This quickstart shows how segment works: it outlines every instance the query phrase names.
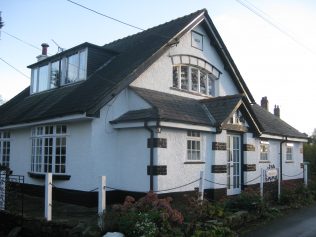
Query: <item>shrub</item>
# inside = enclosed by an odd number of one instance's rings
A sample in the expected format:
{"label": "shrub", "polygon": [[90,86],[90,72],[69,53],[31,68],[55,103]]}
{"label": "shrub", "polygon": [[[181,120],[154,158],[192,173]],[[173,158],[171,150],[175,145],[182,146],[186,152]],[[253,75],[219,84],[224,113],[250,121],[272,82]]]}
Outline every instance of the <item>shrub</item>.
{"label": "shrub", "polygon": [[227,209],[236,211],[241,210],[245,210],[254,213],[258,214],[262,214],[265,210],[267,207],[267,205],[262,199],[259,192],[253,189],[249,188],[246,188],[241,194],[236,197],[232,199],[227,200],[225,203],[225,208]]}
{"label": "shrub", "polygon": [[168,236],[168,233],[174,233],[179,232],[176,226],[180,226],[183,222],[183,215],[171,206],[172,199],[170,197],[159,199],[155,193],[149,192],[146,196],[136,201],[133,197],[129,196],[126,197],[124,203],[121,205],[113,205],[111,211],[105,214],[105,231],[119,231],[123,233],[127,236],[159,236],[159,233],[164,233],[164,236]]}

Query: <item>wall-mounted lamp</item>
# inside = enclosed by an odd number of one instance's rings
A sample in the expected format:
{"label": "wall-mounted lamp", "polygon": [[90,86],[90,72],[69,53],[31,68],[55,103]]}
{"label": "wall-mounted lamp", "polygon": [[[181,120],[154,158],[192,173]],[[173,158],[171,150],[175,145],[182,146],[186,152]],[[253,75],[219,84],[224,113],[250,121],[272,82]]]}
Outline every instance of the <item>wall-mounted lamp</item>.
{"label": "wall-mounted lamp", "polygon": [[156,127],[156,133],[161,133],[161,129],[162,131],[161,127]]}

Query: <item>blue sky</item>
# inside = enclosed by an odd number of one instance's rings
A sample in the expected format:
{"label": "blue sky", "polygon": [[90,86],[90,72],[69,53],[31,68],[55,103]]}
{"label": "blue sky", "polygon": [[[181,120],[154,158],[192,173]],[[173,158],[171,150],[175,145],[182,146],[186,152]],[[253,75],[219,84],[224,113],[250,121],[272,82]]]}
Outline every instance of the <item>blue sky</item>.
{"label": "blue sky", "polygon": [[[281,117],[287,122],[301,131],[311,134],[316,125],[316,110],[314,105],[316,88],[315,74],[316,54],[316,2],[311,0],[294,1],[290,0],[239,0],[247,4],[251,3],[268,15],[270,20],[292,36],[296,41],[285,35],[246,8],[236,0],[162,0],[158,1],[140,0],[110,0],[106,1],[96,0],[73,0],[79,3],[108,15],[144,29],[155,26],[190,13],[202,8],[206,8],[258,104],[262,96],[268,96],[271,112],[275,103],[281,107]],[[36,57],[40,51],[21,42],[9,35],[13,35],[39,48],[44,41],[50,45],[48,51],[51,55],[57,53],[57,46],[53,43],[52,39],[62,47],[67,49],[84,42],[101,45],[140,31],[87,11],[65,0],[0,0],[0,9],[5,25],[2,29],[0,44],[0,57],[30,77],[30,70],[25,68],[36,61]],[[29,79],[14,70],[0,60],[0,94],[7,101],[29,85]]]}

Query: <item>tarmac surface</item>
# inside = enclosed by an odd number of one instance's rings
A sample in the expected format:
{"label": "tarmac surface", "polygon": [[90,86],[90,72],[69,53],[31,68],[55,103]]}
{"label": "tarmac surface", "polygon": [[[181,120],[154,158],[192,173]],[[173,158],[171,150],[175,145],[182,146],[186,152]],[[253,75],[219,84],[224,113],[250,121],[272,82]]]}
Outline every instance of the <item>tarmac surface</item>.
{"label": "tarmac surface", "polygon": [[316,204],[299,209],[290,211],[288,214],[278,217],[272,221],[260,227],[256,230],[252,231],[240,236],[243,237],[316,237]]}

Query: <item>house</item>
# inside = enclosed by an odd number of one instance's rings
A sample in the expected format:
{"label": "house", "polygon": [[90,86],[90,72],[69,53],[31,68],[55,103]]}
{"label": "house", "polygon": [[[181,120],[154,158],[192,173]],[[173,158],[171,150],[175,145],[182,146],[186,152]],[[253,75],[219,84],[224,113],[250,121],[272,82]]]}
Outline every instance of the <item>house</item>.
{"label": "house", "polygon": [[259,106],[255,101],[207,12],[204,8],[191,14],[102,46],[84,43],[52,56],[47,56],[47,44],[42,44],[43,50],[36,63],[29,66],[32,72],[30,86],[0,107],[0,156],[3,165],[9,166],[14,174],[25,175],[25,190],[36,193],[43,189],[44,177],[47,172],[53,172],[54,193],[59,197],[82,201],[96,198],[95,189],[98,185],[98,176],[107,175],[108,193],[113,200],[117,194],[127,191],[137,193],[144,193],[151,190],[161,193],[179,193],[192,191],[199,185],[200,171],[204,172],[206,193],[214,198],[226,195],[237,195],[246,187],[259,187],[261,169],[280,168],[283,180],[290,182],[302,182],[303,143],[307,141],[307,137],[281,119],[279,107],[275,107],[275,114],[268,112],[268,100],[264,96]]}

